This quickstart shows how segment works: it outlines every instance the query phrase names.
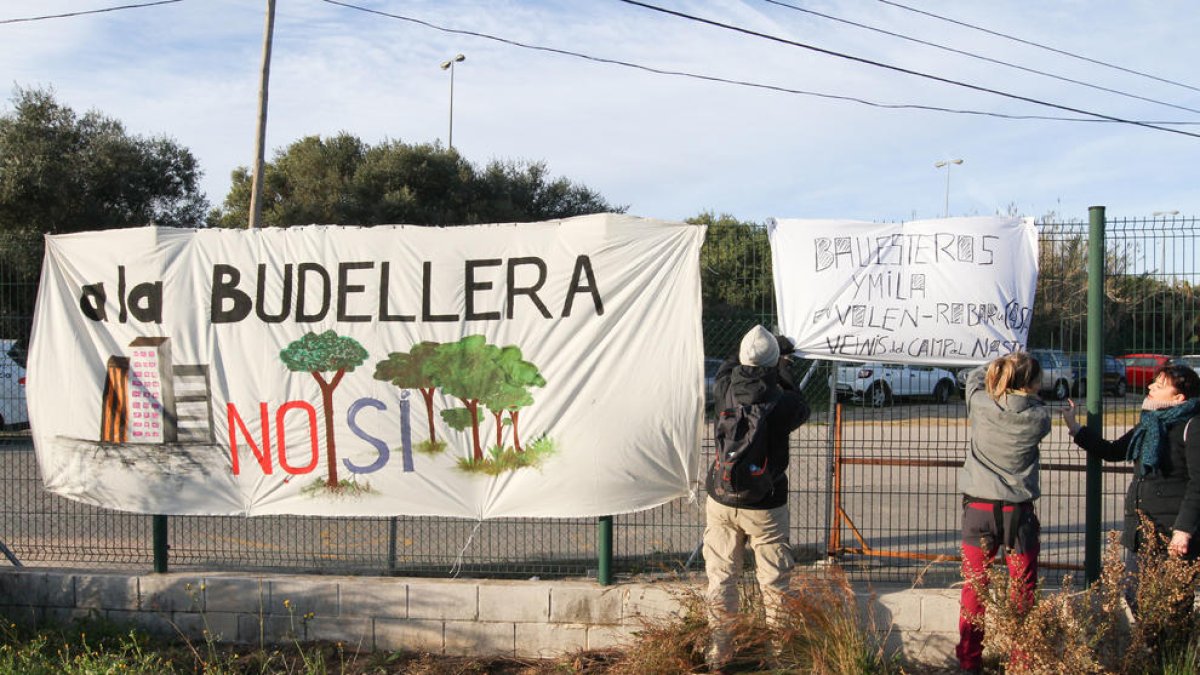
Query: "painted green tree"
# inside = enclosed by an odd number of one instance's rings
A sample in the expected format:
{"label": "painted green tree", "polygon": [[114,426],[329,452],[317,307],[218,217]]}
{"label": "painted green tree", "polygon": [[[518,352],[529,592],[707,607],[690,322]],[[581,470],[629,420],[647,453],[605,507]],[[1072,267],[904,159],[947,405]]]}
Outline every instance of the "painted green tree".
{"label": "painted green tree", "polygon": [[472,433],[472,456],[474,461],[482,461],[484,457],[480,441],[479,420],[479,403],[492,396],[503,379],[503,374],[497,363],[498,347],[487,343],[483,335],[470,335],[456,342],[439,345],[434,356],[429,362],[429,369],[434,381],[445,394],[460,399],[468,412]]}
{"label": "painted green tree", "polygon": [[460,431],[464,431],[469,428],[472,424],[480,421],[478,414],[473,417],[470,410],[466,408],[452,408],[441,411],[440,415],[445,423],[453,429]]}
{"label": "painted green tree", "polygon": [[510,345],[499,349],[496,355],[496,366],[502,375],[493,391],[482,401],[496,421],[496,446],[502,446],[503,413],[507,412],[513,429],[513,444],[516,452],[523,452],[520,442],[519,429],[519,414],[521,409],[532,404],[534,400],[529,388],[544,386],[546,382],[536,365],[523,360],[521,351],[518,347]]}
{"label": "painted green tree", "polygon": [[417,389],[420,393],[426,406],[429,439],[427,450],[441,450],[436,437],[433,404],[433,397],[437,387],[432,376],[430,368],[431,362],[439,343],[424,341],[413,346],[409,352],[394,352],[389,354],[388,359],[377,363],[374,375],[375,379],[388,382],[401,389]]}
{"label": "painted green tree", "polygon": [[[333,393],[347,371],[351,372],[368,358],[368,353],[362,345],[352,338],[340,336],[330,329],[320,334],[309,332],[280,352],[280,358],[291,372],[309,372],[317,382],[321,390],[325,421],[328,475],[326,484],[330,489],[338,487],[333,411]],[[334,372],[333,377],[327,381],[321,373]]]}

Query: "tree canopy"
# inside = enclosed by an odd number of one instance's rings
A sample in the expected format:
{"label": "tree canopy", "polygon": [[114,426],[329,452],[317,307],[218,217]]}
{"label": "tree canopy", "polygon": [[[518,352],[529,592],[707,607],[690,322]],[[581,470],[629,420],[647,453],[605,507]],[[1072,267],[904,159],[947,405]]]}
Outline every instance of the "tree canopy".
{"label": "tree canopy", "polygon": [[[270,226],[313,224],[375,225],[380,224],[455,225],[494,222],[529,222],[600,212],[623,212],[626,208],[610,205],[595,191],[562,178],[551,178],[545,163],[494,160],[480,170],[452,149],[444,149],[438,144],[411,144],[389,140],[373,146],[344,131],[332,137],[307,136],[280,150],[264,168],[263,225]],[[224,227],[246,227],[251,188],[251,172],[243,166],[232,173],[232,187],[221,208],[210,213],[209,225]]]}
{"label": "tree canopy", "polygon": [[707,211],[686,220],[691,224],[706,225],[707,231],[700,255],[702,297],[705,315],[704,328],[705,354],[724,355],[735,349],[745,331],[775,314],[775,305],[770,246],[766,228],[754,222],[739,220],[728,214],[715,215]]}
{"label": "tree canopy", "polygon": [[150,225],[201,227],[208,204],[197,184],[202,174],[192,153],[167,137],[144,137],[128,134],[121,122],[94,111],[80,115],[56,101],[51,91],[18,88],[12,99],[12,110],[0,116],[0,232],[59,233]]}

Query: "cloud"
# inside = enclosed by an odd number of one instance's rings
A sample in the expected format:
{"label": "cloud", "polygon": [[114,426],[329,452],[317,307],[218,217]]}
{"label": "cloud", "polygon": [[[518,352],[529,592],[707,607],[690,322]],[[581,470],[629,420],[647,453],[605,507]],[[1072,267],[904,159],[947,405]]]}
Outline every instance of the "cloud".
{"label": "cloud", "polygon": [[[955,156],[967,160],[951,174],[951,214],[991,213],[1013,204],[1035,216],[1053,209],[1083,218],[1090,203],[1105,202],[1123,208],[1200,212],[1190,176],[1200,139],[1117,125],[1030,121],[881,108],[648,73],[436,30],[315,0],[279,4],[271,74],[268,154],[308,134],[353,133],[366,141],[447,142],[450,76],[438,64],[458,52],[468,56],[455,70],[454,145],[477,164],[500,157],[545,160],[553,172],[594,188],[638,215],[682,219],[708,209],[750,220],[811,216],[893,220],[941,215],[945,199],[945,173],[932,163]],[[207,1],[0,27],[0,57],[12,82],[21,86],[53,86],[64,104],[109,113],[137,133],[170,135],[194,151],[206,173],[204,188],[217,204],[228,190],[230,170],[252,162],[263,22],[261,4],[230,0]],[[659,14],[618,2],[445,0],[401,3],[359,0],[366,7],[514,40],[663,68],[896,103],[916,103],[1020,114],[1067,114]],[[1102,6],[1083,2],[1018,5],[922,2],[921,9],[1186,83],[1200,50],[1192,39],[1200,16],[1180,1]],[[662,1],[661,5],[826,49],[1075,107],[1142,119],[1198,120],[1196,115],[968,59],[757,0],[710,2]],[[1198,92],[1035,49],[883,4],[829,0],[792,4],[1000,59],[1200,109]],[[78,10],[81,2],[9,0],[0,18]]]}

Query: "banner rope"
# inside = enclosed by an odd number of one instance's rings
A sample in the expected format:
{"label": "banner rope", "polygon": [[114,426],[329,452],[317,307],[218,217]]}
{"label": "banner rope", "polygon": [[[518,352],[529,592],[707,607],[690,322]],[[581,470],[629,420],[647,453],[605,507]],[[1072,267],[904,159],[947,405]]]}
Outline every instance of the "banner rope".
{"label": "banner rope", "polygon": [[463,558],[472,541],[482,524],[482,520],[478,520],[475,525],[462,548],[461,548],[455,561],[451,567],[449,573],[452,578],[457,578],[461,571]]}

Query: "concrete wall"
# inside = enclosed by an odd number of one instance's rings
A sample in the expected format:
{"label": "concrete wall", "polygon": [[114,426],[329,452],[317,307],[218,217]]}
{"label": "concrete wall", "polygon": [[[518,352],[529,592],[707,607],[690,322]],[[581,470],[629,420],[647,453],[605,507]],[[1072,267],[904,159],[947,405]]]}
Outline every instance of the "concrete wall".
{"label": "concrete wall", "polygon": [[[579,650],[617,646],[641,626],[642,618],[680,614],[683,588],[697,589],[699,582],[624,583],[603,588],[593,581],[436,580],[408,578],[294,575],[194,574],[136,575],[24,569],[0,569],[0,612],[16,621],[67,621],[95,614],[115,621],[137,624],[152,633],[175,635],[179,632],[202,641],[205,631],[219,641],[255,644],[299,640],[328,640],[367,650],[414,650],[463,655],[501,654],[531,657],[551,657]],[[956,590],[882,589],[860,597],[862,608],[869,609],[892,645],[902,647],[908,659],[928,663],[946,663],[956,642],[957,594]]]}

